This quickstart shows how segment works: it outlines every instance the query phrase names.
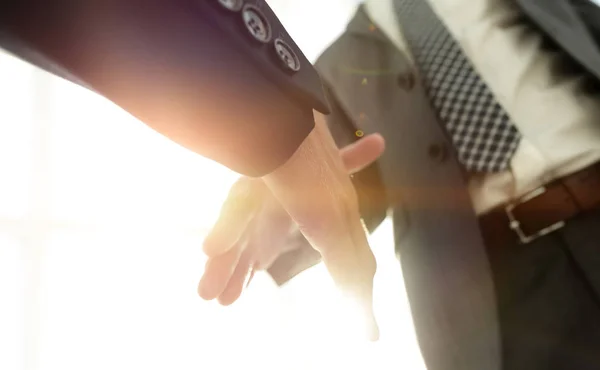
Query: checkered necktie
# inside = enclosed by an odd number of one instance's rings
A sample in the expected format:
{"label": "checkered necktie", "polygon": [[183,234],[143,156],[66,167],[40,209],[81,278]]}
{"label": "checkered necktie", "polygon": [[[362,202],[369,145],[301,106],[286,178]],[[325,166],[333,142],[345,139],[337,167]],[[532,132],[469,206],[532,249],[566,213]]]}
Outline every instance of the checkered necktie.
{"label": "checkered necktie", "polygon": [[396,4],[399,21],[420,71],[424,85],[432,103],[452,140],[460,161],[468,171],[479,172],[497,172],[507,168],[520,140],[520,134],[502,107],[498,104],[486,85],[470,64],[460,47],[434,12],[426,0],[396,0]]}

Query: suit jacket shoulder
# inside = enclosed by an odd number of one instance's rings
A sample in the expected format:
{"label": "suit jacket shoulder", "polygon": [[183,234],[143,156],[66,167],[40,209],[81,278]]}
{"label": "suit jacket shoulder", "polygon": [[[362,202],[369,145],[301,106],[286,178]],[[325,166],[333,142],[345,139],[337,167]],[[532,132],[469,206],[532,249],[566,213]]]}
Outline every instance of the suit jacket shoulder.
{"label": "suit jacket shoulder", "polygon": [[580,0],[576,1],[558,0],[516,0],[517,3],[532,22],[564,52],[590,75],[595,77],[596,82],[600,81],[600,7],[594,0]]}

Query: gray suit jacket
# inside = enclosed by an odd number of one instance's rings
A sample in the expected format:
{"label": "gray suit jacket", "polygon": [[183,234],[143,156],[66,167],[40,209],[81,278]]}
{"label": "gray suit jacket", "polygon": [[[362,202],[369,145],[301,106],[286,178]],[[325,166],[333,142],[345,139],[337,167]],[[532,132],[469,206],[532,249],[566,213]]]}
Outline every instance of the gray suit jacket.
{"label": "gray suit jacket", "polygon": [[[500,346],[497,315],[490,269],[475,215],[465,185],[465,179],[452,148],[419,82],[418,72],[411,68],[405,56],[381,33],[373,27],[365,11],[361,6],[345,32],[318,60],[317,65],[328,91],[332,112],[328,118],[332,133],[340,147],[357,140],[356,130],[361,130],[365,134],[380,132],[387,141],[386,151],[377,164],[356,175],[354,181],[361,203],[361,210],[371,230],[383,219],[388,208],[392,208],[396,249],[401,265],[421,350],[429,370],[494,370],[500,368]],[[291,266],[296,266],[295,273],[306,267],[298,264],[312,252],[298,250],[282,258],[270,269],[270,273],[281,282],[290,277]]]}
{"label": "gray suit jacket", "polygon": [[[412,70],[405,56],[381,33],[372,25],[362,6],[350,23],[347,30],[318,60],[317,67],[326,83],[332,110],[329,120],[330,129],[339,146],[344,146],[356,140],[358,129],[365,134],[380,132],[387,141],[386,152],[378,162],[353,178],[359,197],[362,215],[371,231],[385,217],[387,208],[393,211],[396,251],[400,259],[419,342],[426,364],[430,370],[491,370],[501,368],[499,330],[491,274],[477,222],[467,195],[465,179],[453,151],[419,82],[418,71]],[[532,23],[537,25],[558,47],[592,75],[600,78],[600,8],[588,0],[514,0]],[[318,254],[297,234],[291,242],[303,246],[281,257],[268,271],[281,284],[318,260]]]}

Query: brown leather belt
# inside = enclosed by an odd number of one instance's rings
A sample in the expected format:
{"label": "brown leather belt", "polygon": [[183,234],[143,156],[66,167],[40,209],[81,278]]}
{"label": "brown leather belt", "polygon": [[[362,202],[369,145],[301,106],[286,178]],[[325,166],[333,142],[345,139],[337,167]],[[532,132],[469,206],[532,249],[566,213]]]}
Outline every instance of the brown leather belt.
{"label": "brown leather belt", "polygon": [[527,244],[536,239],[560,229],[570,220],[584,212],[600,209],[600,161],[590,167],[552,182],[529,193],[514,202],[495,209],[479,218],[482,231],[486,243],[498,245],[509,243]]}

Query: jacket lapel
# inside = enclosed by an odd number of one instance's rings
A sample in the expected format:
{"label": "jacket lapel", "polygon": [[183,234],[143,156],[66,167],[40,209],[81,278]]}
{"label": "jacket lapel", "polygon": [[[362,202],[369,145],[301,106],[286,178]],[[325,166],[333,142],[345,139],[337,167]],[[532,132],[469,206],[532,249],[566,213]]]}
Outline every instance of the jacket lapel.
{"label": "jacket lapel", "polygon": [[[488,262],[462,174],[447,138],[409,60],[370,20],[364,8],[360,7],[349,25],[346,33],[323,54],[316,64],[324,80],[332,87],[336,99],[355,129],[367,133],[380,132],[387,141],[386,149],[378,164],[394,216],[395,243],[400,256],[405,284],[422,353],[431,368],[453,369],[494,370],[499,368],[499,342],[495,301]],[[437,156],[435,148],[447,150],[447,155]]]}
{"label": "jacket lapel", "polygon": [[[371,22],[365,10],[364,6],[360,6],[349,24],[342,44],[338,44],[328,50],[318,61],[317,66],[326,81],[332,86],[337,100],[359,134],[381,133],[388,141],[395,144],[402,142],[403,130],[411,126],[400,124],[402,110],[409,92],[401,86],[409,77],[415,76],[408,58],[394,46],[392,42]],[[392,168],[396,167],[396,161],[398,153],[394,153],[394,147],[388,147],[380,162],[382,164],[389,163]]]}

